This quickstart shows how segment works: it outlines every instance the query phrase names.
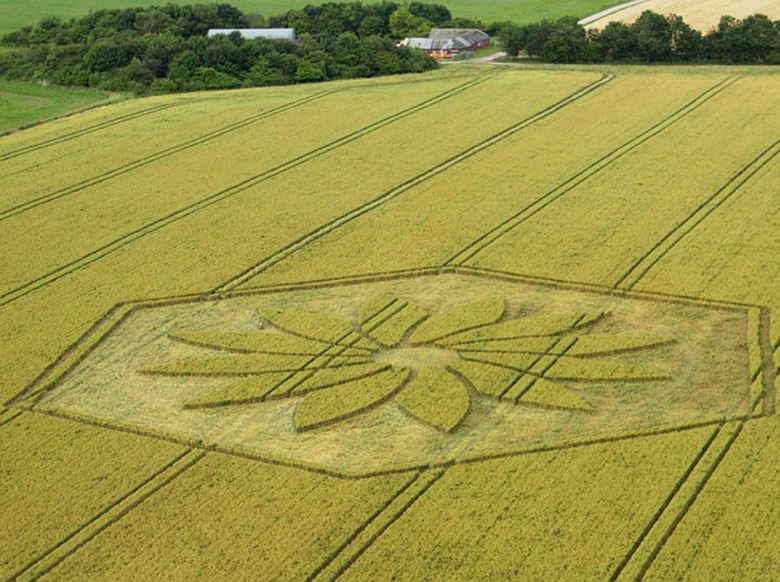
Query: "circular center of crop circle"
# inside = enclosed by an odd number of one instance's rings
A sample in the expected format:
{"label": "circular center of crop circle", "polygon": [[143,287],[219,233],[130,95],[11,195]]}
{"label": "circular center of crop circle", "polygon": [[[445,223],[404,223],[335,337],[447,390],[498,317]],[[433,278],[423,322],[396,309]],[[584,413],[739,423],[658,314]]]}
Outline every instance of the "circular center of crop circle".
{"label": "circular center of crop circle", "polygon": [[435,366],[443,367],[459,357],[456,351],[446,349],[430,347],[405,347],[377,352],[374,356],[375,361],[397,367],[402,367],[418,369]]}

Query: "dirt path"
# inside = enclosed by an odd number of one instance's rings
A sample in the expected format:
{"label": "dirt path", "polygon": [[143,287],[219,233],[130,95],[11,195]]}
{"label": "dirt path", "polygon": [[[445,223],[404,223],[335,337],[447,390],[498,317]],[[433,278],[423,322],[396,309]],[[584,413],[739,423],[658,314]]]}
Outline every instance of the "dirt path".
{"label": "dirt path", "polygon": [[[471,59],[466,62],[474,63],[494,63],[495,60],[506,56],[506,53],[502,51],[497,51],[497,52],[481,57]],[[503,63],[495,63],[498,64],[505,64]]]}
{"label": "dirt path", "polygon": [[[648,2],[648,0],[631,0],[631,1],[616,5],[589,16],[578,21],[578,24],[585,26],[606,18],[624,10],[631,7]],[[618,15],[614,20],[620,20],[620,15]]]}
{"label": "dirt path", "polygon": [[510,65],[513,63],[503,62],[496,62],[497,59],[508,56],[502,51],[498,51],[482,57],[458,60],[440,60],[440,64],[450,65],[467,64],[482,64],[505,65]]}

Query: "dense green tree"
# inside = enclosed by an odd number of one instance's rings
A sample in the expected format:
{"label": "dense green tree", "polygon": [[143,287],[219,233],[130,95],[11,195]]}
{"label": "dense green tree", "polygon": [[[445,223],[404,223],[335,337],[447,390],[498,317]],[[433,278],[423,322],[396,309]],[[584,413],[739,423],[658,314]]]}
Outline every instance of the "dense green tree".
{"label": "dense green tree", "polygon": [[108,40],[101,40],[92,45],[86,53],[85,61],[88,68],[93,72],[103,72],[127,66],[134,58],[143,57],[144,45],[135,39],[118,37]]}
{"label": "dense green tree", "polygon": [[642,60],[648,62],[669,61],[672,55],[671,44],[671,28],[668,18],[650,11],[646,11],[630,26],[636,40],[637,56]]}
{"label": "dense green tree", "polygon": [[688,25],[680,16],[673,15],[668,18],[670,33],[670,51],[673,59],[681,61],[693,61],[701,58],[703,42],[702,34]]}
{"label": "dense green tree", "polygon": [[241,86],[240,80],[224,72],[215,69],[211,67],[199,67],[184,87],[188,90],[207,90],[230,89],[237,88]]}
{"label": "dense green tree", "polygon": [[304,59],[298,61],[295,76],[295,80],[298,82],[312,82],[321,81],[326,78],[325,72],[321,64]]}
{"label": "dense green tree", "polygon": [[201,65],[200,60],[195,52],[191,50],[187,50],[174,58],[169,67],[168,77],[179,86],[186,86],[193,77],[197,68]]}
{"label": "dense green tree", "polygon": [[455,28],[473,28],[481,30],[491,35],[496,34],[499,28],[489,25],[477,18],[453,17],[449,21],[442,24],[441,26]]}
{"label": "dense green tree", "polygon": [[569,63],[583,60],[588,49],[588,44],[584,28],[578,25],[577,19],[572,17],[558,20],[552,28],[544,43],[543,54],[547,61]]}
{"label": "dense green tree", "polygon": [[416,17],[422,18],[434,26],[439,27],[449,23],[452,19],[452,15],[450,11],[446,6],[435,4],[430,4],[416,1],[409,3],[408,8],[409,12]]}
{"label": "dense green tree", "polygon": [[503,26],[499,33],[499,40],[504,51],[511,57],[517,57],[521,51],[526,50],[527,42],[527,28],[515,25],[510,23]]}
{"label": "dense green tree", "polygon": [[363,38],[378,35],[382,35],[387,33],[388,29],[383,19],[376,15],[368,15],[362,19],[358,28],[358,35]]}
{"label": "dense green tree", "polygon": [[142,35],[157,35],[174,29],[175,25],[174,19],[164,11],[153,7],[152,9],[138,13],[135,19],[135,29]]}
{"label": "dense green tree", "polygon": [[616,21],[608,24],[600,33],[596,34],[592,42],[593,46],[595,59],[610,62],[616,62],[628,60],[634,58],[637,52],[636,47],[636,38],[633,32],[629,26],[621,22]]}
{"label": "dense green tree", "polygon": [[776,51],[780,50],[780,27],[765,15],[758,14],[747,17],[742,23],[742,28],[748,40],[748,49],[749,61],[756,62],[766,62],[769,55]]}
{"label": "dense green tree", "polygon": [[[257,86],[423,71],[436,66],[434,61],[419,51],[398,47],[386,37],[391,16],[399,7],[391,2],[369,5],[352,2],[308,6],[271,20],[283,25],[300,22],[299,43],[264,39],[246,40],[238,33],[210,38],[204,34],[209,27],[232,28],[246,26],[251,19],[227,4],[183,6],[171,4],[159,7],[95,11],[82,18],[68,21],[50,19],[7,36],[2,41],[23,48],[0,56],[0,75],[12,78],[25,78],[66,84],[89,85],[111,90],[165,92],[181,90],[222,89],[240,86]],[[433,6],[425,9],[441,20],[450,16],[448,10]]]}
{"label": "dense green tree", "polygon": [[414,15],[410,12],[409,8],[405,6],[400,6],[389,16],[389,28],[391,37],[400,39],[407,37],[424,36],[428,35],[432,27],[431,23],[425,19]]}

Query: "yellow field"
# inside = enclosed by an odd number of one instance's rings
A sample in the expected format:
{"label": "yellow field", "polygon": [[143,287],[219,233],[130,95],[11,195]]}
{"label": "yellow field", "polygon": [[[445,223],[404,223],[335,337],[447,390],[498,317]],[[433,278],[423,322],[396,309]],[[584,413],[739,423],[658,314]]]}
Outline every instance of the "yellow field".
{"label": "yellow field", "polygon": [[773,579],[780,566],[776,543],[779,426],[775,417],[780,326],[780,216],[775,194],[780,183],[780,117],[776,105],[780,74],[769,68],[452,67],[424,76],[141,99],[96,109],[0,138],[0,440],[0,578],[99,578],[422,579]]}
{"label": "yellow field", "polygon": [[612,21],[632,22],[646,10],[650,10],[663,15],[673,14],[682,16],[689,25],[706,33],[712,28],[717,26],[721,16],[727,15],[739,18],[743,18],[755,14],[765,14],[774,20],[780,17],[780,2],[776,0],[650,0],[624,8],[587,24],[588,28],[602,28]]}

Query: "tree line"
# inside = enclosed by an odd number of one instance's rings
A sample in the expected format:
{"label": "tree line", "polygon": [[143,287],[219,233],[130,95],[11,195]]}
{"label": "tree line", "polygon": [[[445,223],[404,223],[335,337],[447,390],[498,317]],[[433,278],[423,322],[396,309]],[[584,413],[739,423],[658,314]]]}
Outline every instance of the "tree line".
{"label": "tree line", "polygon": [[[354,2],[309,6],[267,19],[259,15],[247,14],[228,4],[182,6],[171,4],[153,7],[94,11],[85,17],[71,19],[47,18],[34,25],[3,35],[0,44],[18,49],[0,54],[0,76],[66,85],[91,86],[105,90],[153,93],[275,85],[426,71],[436,67],[436,62],[420,51],[396,46],[395,40],[411,34],[427,34],[432,26],[463,26],[471,21],[454,19],[445,6],[416,2],[404,5],[388,2],[366,5]],[[225,36],[206,37],[209,28],[245,28],[294,27],[298,35],[298,42],[244,39],[237,33]]]}
{"label": "tree line", "polygon": [[[0,54],[0,77],[141,93],[156,93],[287,84],[426,71],[436,67],[436,62],[420,51],[397,46],[396,40],[409,36],[426,36],[432,27],[479,28],[498,38],[510,57],[523,54],[548,62],[663,62],[780,63],[780,23],[758,14],[741,20],[726,16],[707,35],[693,29],[680,16],[663,16],[647,10],[632,24],[613,22],[601,30],[588,30],[571,17],[520,26],[507,22],[488,25],[478,20],[454,17],[445,6],[415,1],[407,4],[384,2],[365,5],[359,2],[329,3],[297,9],[272,17],[244,13],[229,4],[173,5],[95,11],[84,17],[71,19],[49,18],[1,37],[0,44],[17,49]],[[238,33],[210,38],[205,35],[210,28],[251,28],[296,28],[299,42],[243,39]]]}
{"label": "tree line", "polygon": [[646,10],[637,20],[630,24],[612,22],[601,30],[588,30],[573,18],[543,21],[523,26],[508,24],[501,27],[499,37],[507,53],[515,58],[522,52],[530,57],[557,63],[592,62],[598,63],[611,62],[655,63],[674,62],[753,63],[780,64],[780,21],[773,21],[764,15],[756,14],[742,20],[724,15],[717,26],[707,33],[703,34],[689,26],[682,17],[674,15],[665,16]]}

